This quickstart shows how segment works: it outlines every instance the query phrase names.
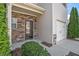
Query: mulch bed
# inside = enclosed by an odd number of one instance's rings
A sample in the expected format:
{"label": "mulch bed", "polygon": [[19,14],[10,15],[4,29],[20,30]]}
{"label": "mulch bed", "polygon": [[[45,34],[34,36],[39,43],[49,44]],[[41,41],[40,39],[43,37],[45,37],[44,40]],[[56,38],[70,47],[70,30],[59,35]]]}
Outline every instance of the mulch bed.
{"label": "mulch bed", "polygon": [[[22,56],[21,53],[21,48],[16,48],[15,50],[11,51],[12,56]],[[47,55],[52,56],[50,54]]]}
{"label": "mulch bed", "polygon": [[[15,50],[11,51],[12,56],[22,56],[21,53],[21,48],[16,48]],[[51,47],[52,45],[52,44],[45,42],[40,42],[43,44],[48,47]],[[49,56],[51,56],[50,53]]]}
{"label": "mulch bed", "polygon": [[21,56],[21,48],[16,48],[15,50],[11,51],[12,56]]}

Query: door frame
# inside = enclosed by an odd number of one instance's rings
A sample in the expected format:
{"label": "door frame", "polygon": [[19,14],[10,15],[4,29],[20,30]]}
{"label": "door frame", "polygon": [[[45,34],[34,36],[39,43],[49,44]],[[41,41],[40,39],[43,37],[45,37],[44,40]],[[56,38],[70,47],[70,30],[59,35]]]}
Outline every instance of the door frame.
{"label": "door frame", "polygon": [[[32,35],[33,37],[34,30],[33,32],[34,26],[34,22],[32,18],[32,20],[28,19],[29,20],[25,20],[25,41],[27,39],[26,36],[26,21],[32,21],[33,22],[32,27],[33,25],[32,30]],[[29,37],[29,39],[30,39],[30,38]],[[32,39],[33,39],[34,38],[32,38]]]}

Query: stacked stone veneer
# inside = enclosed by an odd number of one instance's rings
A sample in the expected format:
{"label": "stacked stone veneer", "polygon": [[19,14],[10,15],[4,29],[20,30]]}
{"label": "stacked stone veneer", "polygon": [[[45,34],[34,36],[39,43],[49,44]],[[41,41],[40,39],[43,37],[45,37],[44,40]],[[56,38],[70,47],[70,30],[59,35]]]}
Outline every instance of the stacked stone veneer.
{"label": "stacked stone veneer", "polygon": [[[35,23],[37,22],[34,21],[36,18],[32,16],[20,14],[18,13],[14,13],[13,11],[12,16],[12,17],[17,18],[17,28],[16,29],[12,29],[12,43],[21,41],[25,40],[25,21],[30,19],[34,19],[32,20],[34,24],[33,23],[34,27],[36,24]],[[36,34],[34,34],[35,33],[36,33],[35,30],[37,28],[33,27],[33,34],[33,38]]]}

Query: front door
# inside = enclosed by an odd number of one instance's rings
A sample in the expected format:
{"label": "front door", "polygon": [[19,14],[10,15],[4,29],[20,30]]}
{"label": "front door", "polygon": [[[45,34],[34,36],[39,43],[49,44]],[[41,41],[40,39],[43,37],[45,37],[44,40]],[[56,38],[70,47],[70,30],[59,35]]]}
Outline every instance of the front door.
{"label": "front door", "polygon": [[25,39],[32,39],[33,37],[33,21],[29,20],[26,20],[25,25]]}

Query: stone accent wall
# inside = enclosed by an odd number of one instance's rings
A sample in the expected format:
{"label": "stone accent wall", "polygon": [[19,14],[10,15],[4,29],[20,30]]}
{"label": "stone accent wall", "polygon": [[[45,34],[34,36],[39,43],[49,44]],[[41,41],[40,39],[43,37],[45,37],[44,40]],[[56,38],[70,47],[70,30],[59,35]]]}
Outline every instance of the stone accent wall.
{"label": "stone accent wall", "polygon": [[16,29],[12,29],[12,42],[15,42],[25,40],[25,20],[21,18],[17,18],[17,28]]}
{"label": "stone accent wall", "polygon": [[[25,21],[30,19],[34,19],[31,21],[36,22],[34,20],[37,18],[32,16],[26,15],[25,15],[17,13],[12,13],[12,17],[17,18],[17,28],[16,29],[12,29],[12,43],[21,41],[25,40],[25,24],[26,22]],[[36,25],[35,23],[34,25]],[[35,30],[34,28],[33,30]]]}

